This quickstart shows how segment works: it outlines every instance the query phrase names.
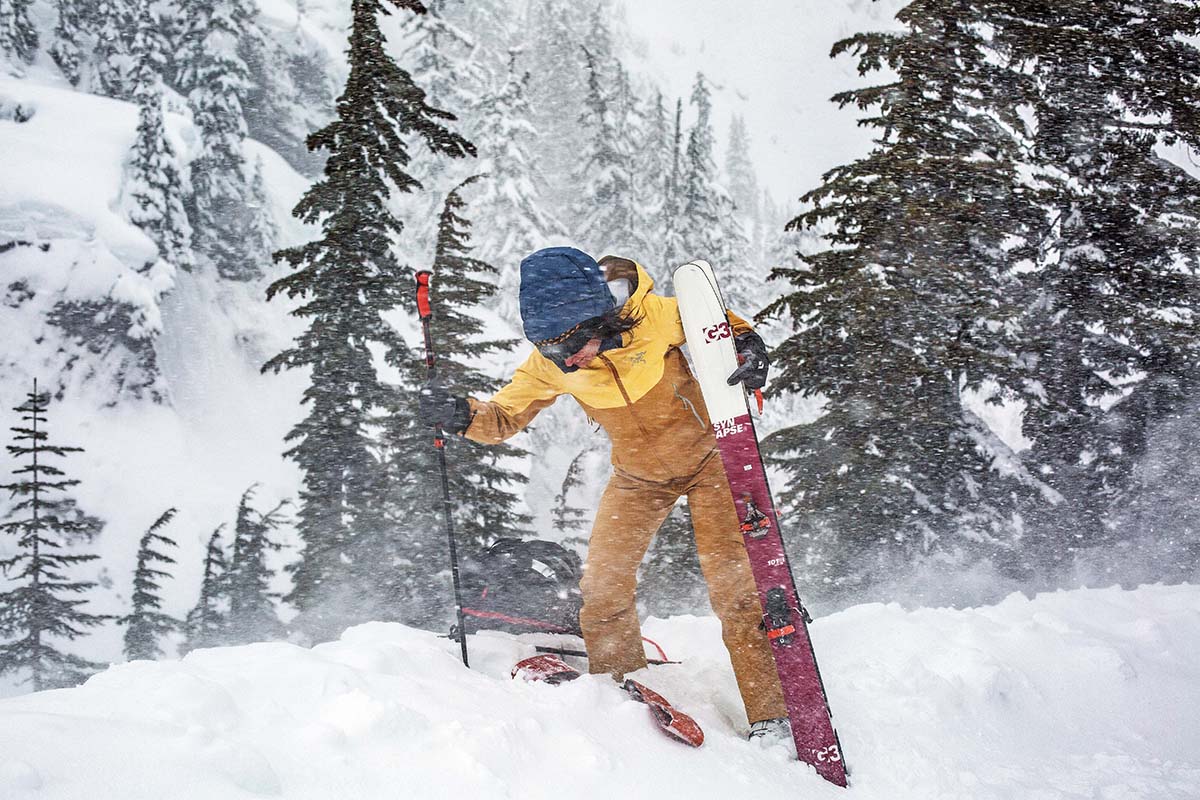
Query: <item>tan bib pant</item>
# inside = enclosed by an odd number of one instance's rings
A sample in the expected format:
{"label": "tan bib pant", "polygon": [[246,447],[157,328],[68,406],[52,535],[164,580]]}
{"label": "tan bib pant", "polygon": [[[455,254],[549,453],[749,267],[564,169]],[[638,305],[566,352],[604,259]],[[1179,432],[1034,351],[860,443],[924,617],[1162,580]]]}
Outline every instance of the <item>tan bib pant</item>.
{"label": "tan bib pant", "polygon": [[750,722],[786,716],[786,709],[767,638],[761,627],[761,610],[728,481],[715,451],[695,476],[664,483],[645,482],[618,471],[611,478],[601,500],[590,538],[581,589],[584,603],[580,619],[592,673],[608,673],[618,677],[646,666],[636,605],[636,573],[653,536],[681,495],[688,497],[701,568],[708,586],[711,605],[722,624],[722,633]]}

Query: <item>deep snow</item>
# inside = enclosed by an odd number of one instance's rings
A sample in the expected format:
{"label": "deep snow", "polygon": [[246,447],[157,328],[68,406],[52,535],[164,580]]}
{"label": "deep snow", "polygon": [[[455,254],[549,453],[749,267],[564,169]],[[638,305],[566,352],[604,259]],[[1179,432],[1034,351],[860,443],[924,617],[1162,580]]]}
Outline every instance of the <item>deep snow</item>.
{"label": "deep snow", "polygon": [[646,710],[598,676],[557,687],[512,682],[507,671],[533,647],[508,635],[485,633],[470,639],[474,670],[463,669],[454,642],[398,625],[370,624],[349,629],[340,641],[307,649],[280,643],[197,651],[179,661],[117,665],[80,687],[0,700],[0,796],[6,800],[88,798],[397,798],[795,797],[896,800],[902,798],[1181,800],[1200,797],[1200,661],[1200,586],[1151,586],[1010,597],[995,606],[964,610],[858,606],[816,621],[812,630],[845,752],[853,772],[849,792],[828,785],[779,746],[762,748],[742,740],[746,727],[715,618],[684,617],[647,622],[645,631],[684,664],[649,668],[640,678],[696,717],[706,730],[707,743],[696,751],[668,740],[649,722]]}

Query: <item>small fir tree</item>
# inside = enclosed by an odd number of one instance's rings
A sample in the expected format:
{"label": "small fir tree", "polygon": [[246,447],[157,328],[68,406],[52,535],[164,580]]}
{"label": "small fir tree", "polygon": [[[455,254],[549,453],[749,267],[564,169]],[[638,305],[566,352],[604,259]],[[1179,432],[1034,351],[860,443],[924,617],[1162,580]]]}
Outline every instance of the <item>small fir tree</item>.
{"label": "small fir tree", "polygon": [[191,164],[192,186],[188,211],[193,226],[195,248],[209,259],[223,277],[238,280],[251,280],[262,274],[262,263],[256,260],[247,230],[253,215],[246,213],[249,202],[249,184],[243,149],[247,128],[243,110],[249,86],[248,68],[239,53],[238,43],[244,37],[257,35],[255,11],[249,0],[195,0],[184,7],[184,26],[178,58],[178,83],[188,98],[200,136],[200,151]]}
{"label": "small fir tree", "polygon": [[527,96],[528,74],[518,75],[514,53],[504,82],[483,101],[481,121],[473,135],[481,160],[480,171],[486,174],[472,203],[477,212],[474,236],[478,248],[498,267],[497,291],[492,300],[506,319],[519,319],[519,263],[524,256],[548,244],[552,239],[565,239],[565,230],[561,222],[547,210],[543,192],[544,177],[534,153],[538,134],[531,121],[532,113]]}
{"label": "small fir tree", "polygon": [[269,552],[281,550],[281,546],[270,537],[285,520],[283,509],[288,503],[284,500],[265,513],[256,510],[251,504],[256,484],[245,491],[239,503],[235,528],[232,559],[225,582],[229,608],[224,627],[224,638],[228,643],[238,644],[283,638],[285,630],[276,613],[275,602],[280,596],[270,591],[270,584],[274,574],[265,561]]}
{"label": "small fir tree", "polygon": [[77,87],[81,81],[84,56],[90,37],[87,24],[88,14],[87,10],[88,0],[57,0],[58,17],[53,36],[54,40],[49,49],[50,55],[68,81]]}
{"label": "small fir tree", "polygon": [[563,478],[559,492],[555,498],[552,518],[556,532],[566,543],[586,544],[589,513],[586,509],[572,502],[572,495],[583,486],[583,472],[585,463],[592,451],[590,448],[583,450],[572,459]]}
{"label": "small fir tree", "polygon": [[617,126],[611,97],[603,81],[603,69],[598,59],[588,48],[583,49],[588,78],[584,107],[578,116],[580,128],[588,133],[584,151],[580,154],[573,174],[575,183],[579,190],[572,206],[572,215],[576,222],[574,227],[583,249],[598,252],[609,252],[639,259],[638,215],[635,209],[628,154],[623,151],[623,132]]}
{"label": "small fir tree", "polygon": [[89,540],[103,527],[100,520],[81,511],[66,492],[79,483],[49,461],[82,451],[83,448],[51,445],[45,423],[50,393],[39,392],[36,381],[24,404],[15,409],[23,422],[12,429],[14,444],[7,446],[8,453],[28,463],[14,471],[16,482],[1,485],[16,501],[11,508],[8,521],[0,524],[0,531],[17,537],[17,554],[0,561],[0,569],[16,581],[16,587],[0,595],[0,635],[9,640],[0,645],[0,674],[25,672],[34,691],[75,685],[103,666],[55,648],[55,640],[74,640],[109,617],[86,613],[80,608],[88,602],[80,597],[96,586],[95,582],[73,579],[69,575],[75,566],[97,559],[95,555],[67,552],[72,543]]}
{"label": "small fir tree", "polygon": [[715,158],[715,136],[713,131],[711,94],[707,78],[701,73],[697,73],[690,101],[696,108],[697,118],[689,132],[684,158],[681,189],[680,236],[683,246],[688,248],[684,259],[699,258],[708,260],[722,277],[722,288],[727,304],[732,308],[748,313],[762,306],[757,301],[762,295],[754,290],[758,281],[747,263],[748,243],[743,229],[733,212],[733,203],[724,187],[719,183]]}
{"label": "small fir tree", "polygon": [[[405,622],[434,626],[445,620],[449,591],[443,570],[445,554],[442,549],[427,547],[429,531],[439,530],[441,491],[434,451],[430,446],[431,430],[415,419],[412,394],[401,390],[396,396],[396,404],[388,416],[386,440],[391,446],[387,463],[394,491],[391,511],[393,534],[383,541],[392,551],[379,561],[396,565],[396,573],[405,572],[409,579],[395,598],[396,608],[407,608]],[[487,395],[498,389],[498,382],[476,367],[513,348],[515,341],[485,339],[479,312],[488,306],[497,292],[494,266],[473,257],[463,190],[478,179],[472,177],[447,194],[439,220],[437,245],[432,270],[437,311],[431,322],[433,339],[437,344],[437,380],[459,395]],[[495,537],[519,535],[528,526],[529,517],[519,511],[519,499],[513,491],[526,481],[521,474],[503,466],[525,454],[511,445],[485,446],[465,439],[456,441],[447,454],[456,533],[461,542],[482,545]],[[409,385],[418,385],[425,380],[425,363],[415,360],[406,365],[411,372]],[[426,476],[424,480],[407,480],[410,475]]]}
{"label": "small fir tree", "polygon": [[134,86],[131,76],[136,67],[136,58],[132,53],[133,39],[139,27],[139,5],[146,0],[94,0],[89,11],[88,26],[94,33],[94,45],[89,58],[94,75],[90,83],[90,91],[119,99],[128,99],[132,97]]}
{"label": "small fir tree", "polygon": [[638,583],[638,598],[648,615],[664,617],[673,615],[707,613],[704,579],[701,570],[689,507],[684,501],[674,506],[656,533],[640,568]]}
{"label": "small fir tree", "polygon": [[119,622],[126,626],[124,641],[124,653],[127,660],[156,660],[164,655],[160,643],[163,637],[179,629],[179,621],[161,611],[162,603],[159,593],[162,587],[160,581],[171,578],[171,574],[155,566],[175,564],[175,559],[162,551],[168,548],[176,548],[176,542],[161,532],[177,513],[176,508],[169,508],[147,529],[140,542],[133,582],[132,609],[130,614],[120,618]]}
{"label": "small fir tree", "polygon": [[691,258],[687,244],[684,239],[682,213],[683,207],[682,116],[682,97],[676,103],[672,136],[667,154],[669,167],[662,172],[662,202],[656,225],[656,229],[661,237],[660,247],[665,285],[669,291],[671,272],[674,267]]}
{"label": "small fir tree", "polygon": [[210,536],[206,549],[202,582],[198,602],[188,613],[185,622],[186,641],[185,650],[217,646],[224,643],[229,603],[227,581],[228,566],[220,538],[221,532],[225,526],[221,524]]}
{"label": "small fir tree", "polygon": [[133,76],[135,86],[134,97],[139,107],[139,122],[130,160],[127,165],[127,182],[125,188],[130,220],[144,231],[158,247],[159,257],[172,267],[186,269],[192,267],[191,228],[184,206],[184,194],[179,164],[164,127],[160,71],[164,58],[160,33],[149,2],[143,1],[133,48],[138,64]]}
{"label": "small fir tree", "polygon": [[13,70],[20,71],[22,64],[32,63],[38,44],[38,34],[29,17],[29,10],[33,0],[0,0],[0,59],[6,59]]}

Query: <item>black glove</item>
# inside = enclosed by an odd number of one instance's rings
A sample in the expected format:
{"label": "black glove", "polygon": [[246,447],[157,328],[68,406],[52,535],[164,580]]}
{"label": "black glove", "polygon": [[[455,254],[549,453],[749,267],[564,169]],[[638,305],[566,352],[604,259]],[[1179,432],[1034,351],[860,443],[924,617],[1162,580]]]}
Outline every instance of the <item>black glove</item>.
{"label": "black glove", "polygon": [[742,363],[728,378],[727,383],[732,386],[742,382],[749,391],[757,390],[765,386],[770,362],[767,353],[767,347],[759,335],[752,331],[735,336],[735,347]]}
{"label": "black glove", "polygon": [[441,384],[429,382],[418,393],[418,419],[422,424],[441,427],[446,432],[458,434],[466,430],[470,421],[470,406],[466,399],[454,396]]}

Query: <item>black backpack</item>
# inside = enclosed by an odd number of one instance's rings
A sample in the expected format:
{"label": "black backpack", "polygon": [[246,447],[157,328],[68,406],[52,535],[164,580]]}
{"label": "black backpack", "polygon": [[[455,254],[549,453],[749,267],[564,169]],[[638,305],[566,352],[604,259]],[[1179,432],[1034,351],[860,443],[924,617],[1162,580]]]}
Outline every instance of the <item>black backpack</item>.
{"label": "black backpack", "polygon": [[544,632],[580,635],[579,614],[582,604],[579,582],[582,575],[582,563],[578,554],[555,543],[537,540],[526,541],[514,538],[502,538],[472,557],[464,559],[460,575],[463,594],[464,627],[469,635],[482,630],[499,630],[513,633]]}

